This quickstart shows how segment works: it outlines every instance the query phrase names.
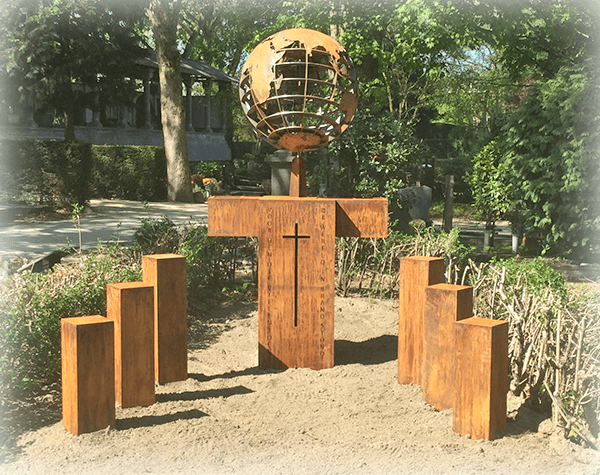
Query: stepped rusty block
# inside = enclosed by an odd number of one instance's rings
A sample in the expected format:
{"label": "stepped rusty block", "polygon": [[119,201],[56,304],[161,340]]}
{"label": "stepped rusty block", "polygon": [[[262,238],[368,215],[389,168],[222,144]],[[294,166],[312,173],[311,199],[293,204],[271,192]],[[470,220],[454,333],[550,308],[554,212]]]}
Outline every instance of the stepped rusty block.
{"label": "stepped rusty block", "polygon": [[87,317],[65,318],[61,320],[61,355],[62,377],[62,406],[63,424],[67,431],[75,435],[92,432],[115,426],[114,332],[114,322],[100,316],[85,316]]}
{"label": "stepped rusty block", "polygon": [[454,323],[455,357],[455,393],[453,407],[453,430],[462,435],[470,434],[472,439],[492,439],[506,428],[508,377],[508,322],[479,318],[470,318]]}
{"label": "stepped rusty block", "polygon": [[108,284],[107,289],[107,317],[115,323],[115,394],[116,402],[123,408],[152,405],[155,401],[154,342],[154,286],[140,282]]}
{"label": "stepped rusty block", "polygon": [[277,368],[299,367],[316,369],[331,368],[334,364],[335,236],[382,237],[387,236],[387,199],[346,199],[278,196],[250,197],[216,196],[208,200],[208,230],[210,236],[257,236],[259,241],[258,314],[259,366]]}
{"label": "stepped rusty block", "polygon": [[451,408],[453,404],[454,388],[455,384],[453,363],[454,349],[453,326],[454,322],[472,317],[473,303],[473,287],[442,283],[428,286],[425,290],[424,326],[422,377],[423,399],[440,411]]}
{"label": "stepped rusty block", "polygon": [[402,384],[421,384],[421,376],[423,345],[423,319],[425,304],[425,287],[444,282],[444,259],[439,257],[431,257],[415,256],[401,259],[399,282],[399,323],[398,346],[398,382]]}
{"label": "stepped rusty block", "polygon": [[150,285],[154,286],[154,356],[155,378],[159,384],[187,380],[187,289],[186,262],[184,256],[173,254],[159,254],[143,256],[143,282]]}

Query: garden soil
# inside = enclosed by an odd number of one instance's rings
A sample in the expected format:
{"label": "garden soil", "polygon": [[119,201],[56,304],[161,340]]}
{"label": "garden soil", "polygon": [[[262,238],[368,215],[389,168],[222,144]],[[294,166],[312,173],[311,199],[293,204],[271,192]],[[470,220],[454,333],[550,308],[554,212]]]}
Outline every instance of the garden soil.
{"label": "garden soil", "polygon": [[157,387],[157,403],[146,408],[118,409],[116,428],[78,436],[67,433],[60,422],[60,402],[57,396],[47,395],[53,414],[35,417],[36,410],[24,411],[14,422],[17,432],[0,468],[0,473],[23,474],[246,474],[251,475],[290,474],[524,474],[600,474],[600,453],[571,444],[552,428],[551,421],[514,398],[509,398],[509,419],[506,433],[495,441],[476,441],[452,432],[452,410],[439,412],[423,401],[420,386],[397,384],[397,329],[398,307],[396,301],[355,298],[336,298],[336,325],[335,368],[325,370],[293,369],[282,371],[257,369],[257,305],[235,302],[216,309],[208,322],[189,321],[189,379]]}

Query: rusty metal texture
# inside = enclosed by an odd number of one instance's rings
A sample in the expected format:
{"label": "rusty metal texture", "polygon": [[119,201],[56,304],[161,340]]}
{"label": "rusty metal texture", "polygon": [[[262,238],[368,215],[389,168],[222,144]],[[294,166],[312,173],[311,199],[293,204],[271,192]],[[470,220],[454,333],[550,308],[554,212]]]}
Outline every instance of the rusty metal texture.
{"label": "rusty metal texture", "polygon": [[276,368],[305,367],[316,369],[331,368],[334,362],[334,342],[335,236],[383,237],[387,235],[388,206],[386,198],[364,199],[347,199],[281,196],[247,197],[214,196],[208,199],[208,232],[210,236],[259,236],[258,290],[259,312],[259,362],[261,366]]}
{"label": "rusty metal texture", "polygon": [[307,196],[306,169],[304,161],[300,155],[296,155],[296,156],[292,162],[292,168],[290,178],[289,196],[294,197],[303,197]]}
{"label": "rusty metal texture", "polygon": [[453,323],[454,335],[454,379],[455,389],[454,394],[452,430],[462,435],[469,434],[471,439],[494,439],[506,429],[507,419],[508,363],[508,322],[496,320],[473,317]]}
{"label": "rusty metal texture", "polygon": [[440,411],[452,408],[455,385],[453,370],[453,357],[455,349],[453,337],[453,326],[454,322],[473,317],[473,288],[469,286],[441,283],[425,287],[425,304],[423,318],[423,349],[421,382],[423,393],[423,400]]}
{"label": "rusty metal texture", "polygon": [[445,279],[444,272],[444,259],[440,257],[419,256],[403,257],[400,262],[399,285],[399,316],[398,339],[398,383],[403,384],[421,384],[422,370],[424,324],[423,322],[425,306],[425,290],[428,286],[443,283]]}
{"label": "rusty metal texture", "polygon": [[352,62],[343,47],[334,39],[323,33],[308,29],[288,29],[270,36],[257,45],[249,56],[242,70],[239,89],[240,99],[244,113],[259,137],[265,137],[274,147],[296,152],[317,150],[327,145],[342,133],[353,119],[358,100],[358,83]]}

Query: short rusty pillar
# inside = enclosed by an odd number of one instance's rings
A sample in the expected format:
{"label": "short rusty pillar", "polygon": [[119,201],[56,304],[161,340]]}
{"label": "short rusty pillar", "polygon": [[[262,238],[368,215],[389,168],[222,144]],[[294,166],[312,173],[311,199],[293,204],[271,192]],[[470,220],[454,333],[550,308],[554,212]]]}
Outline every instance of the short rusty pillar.
{"label": "short rusty pillar", "polygon": [[473,287],[442,283],[430,286],[425,289],[424,330],[424,337],[422,375],[423,399],[440,411],[452,408],[455,382],[453,363],[454,349],[453,326],[454,322],[472,317],[473,305]]}
{"label": "short rusty pillar", "polygon": [[453,431],[463,435],[470,434],[471,439],[492,439],[506,428],[508,377],[508,322],[479,318],[470,318],[454,323],[455,355],[455,382],[456,386],[453,407]]}
{"label": "short rusty pillar", "polygon": [[65,318],[61,320],[61,355],[62,377],[62,406],[63,424],[67,431],[75,435],[92,432],[115,426],[114,330],[114,323],[101,316],[84,316],[86,317]]}
{"label": "short rusty pillar", "polygon": [[107,289],[107,318],[115,322],[115,394],[116,402],[123,408],[152,405],[155,401],[154,342],[154,286],[139,282],[108,284]]}
{"label": "short rusty pillar", "polygon": [[415,256],[401,259],[399,283],[399,319],[398,352],[398,382],[402,384],[421,384],[421,373],[423,346],[423,318],[425,303],[425,287],[444,282],[444,259],[439,257],[429,257]]}
{"label": "short rusty pillar", "polygon": [[187,288],[186,265],[185,257],[177,254],[160,254],[143,256],[143,282],[150,285],[154,286],[154,345],[155,379],[161,384],[187,379]]}

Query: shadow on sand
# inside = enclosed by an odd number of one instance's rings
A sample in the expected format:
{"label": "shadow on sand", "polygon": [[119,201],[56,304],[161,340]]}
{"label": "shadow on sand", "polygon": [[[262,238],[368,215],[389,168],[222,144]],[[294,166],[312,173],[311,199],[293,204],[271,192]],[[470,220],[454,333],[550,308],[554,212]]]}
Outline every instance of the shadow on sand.
{"label": "shadow on sand", "polygon": [[158,403],[174,401],[191,401],[204,399],[224,397],[224,398],[236,395],[249,394],[253,392],[253,391],[243,386],[237,386],[230,388],[225,388],[216,390],[196,391],[177,393],[168,393],[156,394],[156,402]]}
{"label": "shadow on sand", "polygon": [[125,430],[143,427],[150,427],[183,420],[196,419],[207,416],[209,415],[197,409],[191,409],[193,410],[184,411],[168,414],[126,418],[116,419],[116,430]]}
{"label": "shadow on sand", "polygon": [[342,365],[361,364],[364,365],[375,365],[385,363],[397,359],[398,345],[398,340],[397,336],[389,335],[383,335],[379,337],[359,342],[344,340],[335,340],[335,365]]}

